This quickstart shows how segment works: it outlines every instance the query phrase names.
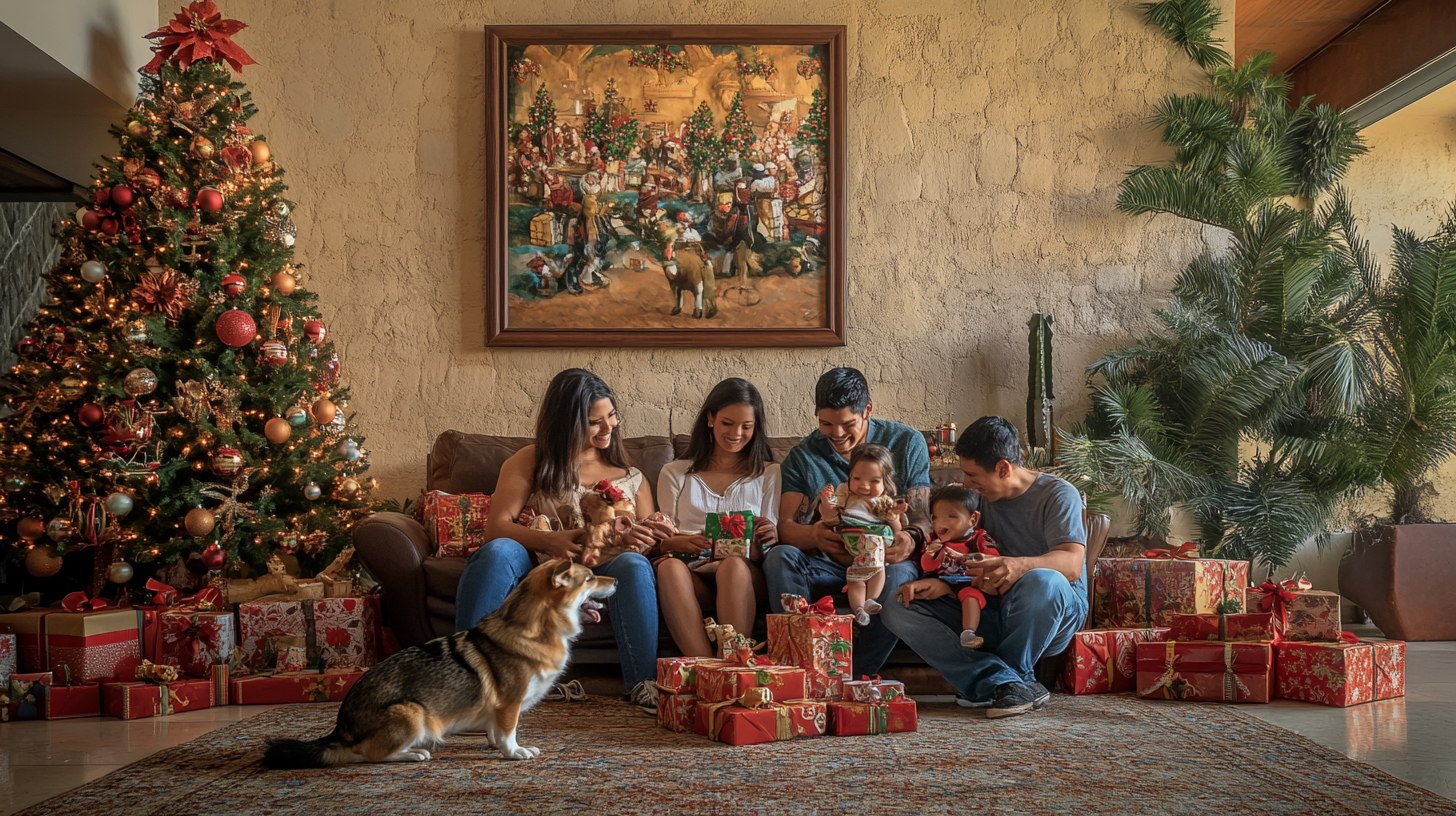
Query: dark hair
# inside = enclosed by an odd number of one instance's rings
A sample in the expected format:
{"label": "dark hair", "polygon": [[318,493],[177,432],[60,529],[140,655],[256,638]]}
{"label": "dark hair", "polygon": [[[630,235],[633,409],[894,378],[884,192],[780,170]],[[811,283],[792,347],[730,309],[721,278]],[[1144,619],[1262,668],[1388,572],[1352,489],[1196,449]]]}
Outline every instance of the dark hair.
{"label": "dark hair", "polygon": [[840,367],[824,373],[817,382],[815,392],[815,413],[827,409],[838,409],[849,408],[854,414],[863,414],[869,402],[869,391],[867,382],[862,372],[854,368]]}
{"label": "dark hair", "polygon": [[999,416],[987,416],[976,420],[963,431],[955,446],[955,452],[959,457],[970,459],[987,472],[993,471],[1002,459],[1013,465],[1022,465],[1023,459],[1018,429],[1011,422]]}
{"label": "dark hair", "polygon": [[848,472],[852,472],[856,465],[866,461],[874,463],[880,466],[884,483],[885,495],[892,497],[896,496],[895,475],[895,469],[891,452],[886,447],[873,444],[862,444],[852,449],[848,462]]}
{"label": "dark hair", "polygon": [[[536,458],[532,488],[550,495],[566,495],[579,487],[579,458],[589,434],[588,416],[592,405],[605,397],[616,408],[616,397],[604,381],[589,371],[575,368],[561,371],[553,378],[542,400],[535,431]],[[614,467],[628,468],[620,433],[614,432],[608,447],[600,452],[601,460]]]}
{"label": "dark hair", "polygon": [[961,484],[952,484],[937,489],[932,495],[929,502],[929,508],[933,511],[936,505],[942,502],[947,502],[961,505],[969,513],[979,512],[980,497],[977,492]]}
{"label": "dark hair", "polygon": [[760,394],[754,385],[742,378],[727,378],[714,386],[705,399],[692,430],[685,458],[691,461],[690,472],[698,472],[707,467],[715,446],[715,436],[709,424],[710,417],[733,405],[746,404],[752,408],[754,415],[754,428],[752,437],[742,453],[749,458],[749,475],[756,477],[762,474],[765,464],[774,460],[768,440],[764,405]]}

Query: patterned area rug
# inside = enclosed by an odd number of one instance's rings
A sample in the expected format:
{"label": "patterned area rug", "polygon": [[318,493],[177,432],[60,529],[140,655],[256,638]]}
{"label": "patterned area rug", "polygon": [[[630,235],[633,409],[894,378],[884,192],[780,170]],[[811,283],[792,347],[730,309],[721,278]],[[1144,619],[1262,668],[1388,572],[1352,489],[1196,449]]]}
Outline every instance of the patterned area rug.
{"label": "patterned area rug", "polygon": [[426,763],[400,763],[304,772],[268,772],[258,763],[265,735],[318,736],[332,727],[334,705],[302,705],[279,708],[170,749],[28,810],[24,814],[268,814],[545,813],[578,816],[593,813],[947,813],[1046,814],[1103,812],[1125,814],[1450,814],[1456,804],[1226,706],[1142,702],[1129,696],[1057,697],[1047,710],[997,721],[949,704],[921,705],[920,732],[876,737],[822,738],[738,748],[659,730],[652,719],[615,700],[544,704],[523,718],[521,742],[541,748],[541,758],[524,762],[504,761],[478,737],[455,737]]}

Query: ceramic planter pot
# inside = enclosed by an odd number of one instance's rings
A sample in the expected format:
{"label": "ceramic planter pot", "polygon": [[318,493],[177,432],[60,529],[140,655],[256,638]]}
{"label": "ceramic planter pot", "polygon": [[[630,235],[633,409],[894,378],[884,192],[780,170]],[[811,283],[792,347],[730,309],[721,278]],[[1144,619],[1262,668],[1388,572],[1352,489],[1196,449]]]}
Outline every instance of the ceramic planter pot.
{"label": "ceramic planter pot", "polygon": [[1387,638],[1410,641],[1456,640],[1456,594],[1451,590],[1456,583],[1456,524],[1413,524],[1380,526],[1357,533],[1354,543],[1341,562],[1339,570],[1339,590],[1342,595],[1362,607]]}

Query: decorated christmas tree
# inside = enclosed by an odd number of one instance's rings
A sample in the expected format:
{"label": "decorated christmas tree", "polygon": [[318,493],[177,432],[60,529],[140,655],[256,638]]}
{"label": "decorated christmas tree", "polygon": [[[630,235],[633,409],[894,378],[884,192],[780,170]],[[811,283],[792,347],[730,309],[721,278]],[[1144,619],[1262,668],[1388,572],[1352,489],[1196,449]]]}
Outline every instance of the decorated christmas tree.
{"label": "decorated christmas tree", "polygon": [[809,146],[824,146],[828,140],[827,103],[821,91],[817,89],[813,93],[810,108],[797,132],[797,139],[801,144]]}
{"label": "decorated christmas tree", "polygon": [[743,154],[752,145],[756,138],[749,118],[743,107],[741,91],[735,93],[726,116],[722,139],[727,148]]}
{"label": "decorated christmas tree", "polygon": [[42,577],[59,571],[62,554],[89,549],[94,552],[93,587],[134,582],[132,564],[197,558],[199,574],[241,562],[261,566],[275,553],[295,553],[308,576],[349,545],[351,525],[368,511],[364,454],[345,414],[338,359],[301,267],[291,261],[295,233],[283,176],[267,142],[245,125],[257,110],[231,72],[254,62],[229,38],[245,25],[222,18],[210,0],[190,4],[151,37],[158,40],[125,126],[111,129],[119,147],[99,165],[83,208],[57,228],[64,256],[47,275],[48,295],[20,344],[21,363],[11,371],[13,413],[0,421],[0,553]]}
{"label": "decorated christmas tree", "polygon": [[683,139],[688,165],[697,180],[697,187],[700,193],[709,182],[712,172],[716,170],[726,155],[725,142],[717,136],[712,112],[705,100],[698,107],[688,121]]}
{"label": "decorated christmas tree", "polygon": [[537,145],[544,147],[542,137],[556,125],[556,113],[553,98],[544,85],[537,90],[534,101],[529,109],[527,127],[534,138]]}

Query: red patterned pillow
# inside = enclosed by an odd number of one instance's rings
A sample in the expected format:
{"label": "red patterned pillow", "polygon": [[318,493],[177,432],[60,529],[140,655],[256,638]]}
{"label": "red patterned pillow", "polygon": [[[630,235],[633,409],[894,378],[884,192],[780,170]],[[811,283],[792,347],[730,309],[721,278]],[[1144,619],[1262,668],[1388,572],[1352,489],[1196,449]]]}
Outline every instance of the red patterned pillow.
{"label": "red patterned pillow", "polygon": [[423,491],[419,511],[422,517],[422,523],[432,543],[436,545],[435,556],[440,557],[468,556],[488,539],[485,526],[490,508],[491,496],[479,493],[454,495],[439,491]]}

